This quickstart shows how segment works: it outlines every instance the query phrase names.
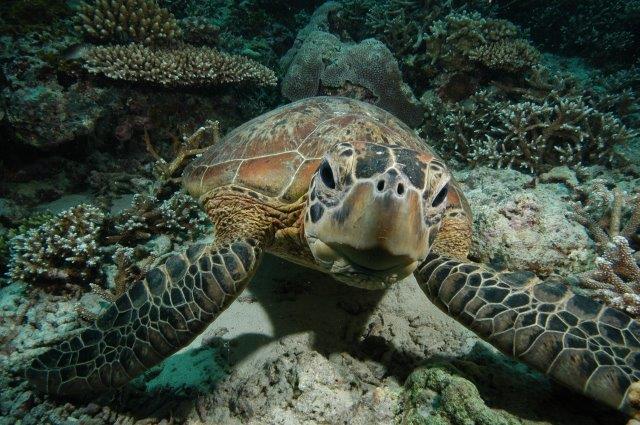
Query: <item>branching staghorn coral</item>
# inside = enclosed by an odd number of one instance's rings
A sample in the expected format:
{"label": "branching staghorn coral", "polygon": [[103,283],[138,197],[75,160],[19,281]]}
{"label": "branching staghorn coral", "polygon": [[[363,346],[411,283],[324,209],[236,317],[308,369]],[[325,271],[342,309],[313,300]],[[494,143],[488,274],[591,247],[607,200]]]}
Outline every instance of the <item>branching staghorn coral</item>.
{"label": "branching staghorn coral", "polygon": [[442,18],[454,10],[460,9],[484,11],[491,6],[484,0],[466,1],[452,0],[448,1],[432,0],[409,1],[405,0],[343,0],[341,9],[331,16],[332,29],[335,34],[346,32],[356,41],[372,37],[381,41],[390,49],[401,64],[405,75],[409,74],[419,79],[426,64],[425,45],[425,36],[428,32],[429,27],[437,20]]}
{"label": "branching staghorn coral", "polygon": [[154,235],[163,233],[170,234],[174,240],[181,241],[192,239],[203,234],[208,222],[196,201],[189,196],[181,192],[176,192],[169,199],[161,200],[155,196],[139,194],[134,195],[131,207],[111,219],[109,234],[106,239],[108,243],[116,243],[126,246],[133,246],[138,243],[146,241]]}
{"label": "branching staghorn coral", "polygon": [[[600,255],[596,260],[596,268],[578,276],[579,284],[590,292],[592,296],[640,318],[640,258],[630,245],[630,242],[640,227],[640,195],[636,195],[634,199],[627,197],[617,188],[609,191],[602,183],[597,181],[584,204],[574,203],[575,219],[588,229],[596,244],[596,250]],[[625,212],[625,205],[631,205],[626,224],[622,227],[621,222]]]}
{"label": "branching staghorn coral", "polygon": [[[585,200],[581,203],[574,203],[575,216],[578,222],[588,229],[595,243],[598,252],[603,252],[611,241],[617,236],[621,235],[627,239],[631,239],[635,234],[640,226],[640,194],[634,197],[626,195],[618,188],[608,189],[602,179],[594,179],[587,188],[579,188],[580,194]],[[620,225],[627,216],[626,225]]]}
{"label": "branching staghorn coral", "polygon": [[490,69],[496,69],[514,72],[529,69],[538,63],[539,57],[539,52],[525,40],[519,37],[519,32],[516,26],[507,20],[482,18],[479,13],[455,12],[432,24],[428,35],[425,40],[427,56],[433,66],[440,66],[451,72],[459,71],[470,72],[480,65]]}
{"label": "branching staghorn coral", "polygon": [[190,46],[186,45],[166,48],[150,47],[135,43],[121,46],[97,46],[90,49],[86,57],[85,67],[91,74],[101,74],[112,79],[157,84],[163,86],[201,86],[218,85],[228,83],[253,82],[260,85],[271,86],[277,84],[277,77],[273,71],[253,60],[243,56],[224,53],[212,48]]}
{"label": "branching staghorn coral", "polygon": [[[205,234],[208,221],[204,213],[194,199],[181,192],[177,192],[167,199],[162,200],[152,195],[135,195],[131,207],[114,216],[109,216],[94,206],[83,204],[71,208],[48,220],[38,227],[16,236],[9,240],[10,254],[8,277],[35,285],[52,283],[83,286],[95,283],[102,283],[101,267],[103,263],[113,261],[107,255],[109,245],[118,244],[125,247],[134,247],[138,244],[146,242],[154,236],[165,234],[175,241],[192,240]],[[124,258],[113,258],[116,262]]]}
{"label": "branching staghorn coral", "polygon": [[553,91],[540,100],[515,101],[497,96],[495,92],[488,90],[481,90],[461,103],[445,103],[436,96],[422,96],[430,115],[424,130],[427,136],[444,155],[475,165],[486,164],[500,168],[505,167],[522,169],[537,173],[544,172],[556,165],[597,164],[611,164],[614,159],[614,146],[626,143],[634,134],[623,125],[613,114],[600,112],[590,107],[581,96],[563,96]]}
{"label": "branching staghorn coral", "polygon": [[596,259],[597,268],[580,276],[580,282],[583,287],[594,291],[593,297],[602,300],[608,304],[630,313],[636,317],[640,317],[640,267],[636,261],[627,239],[622,236],[615,236],[604,254]]}
{"label": "branching staghorn coral", "polygon": [[175,18],[169,11],[159,6],[155,0],[96,0],[95,3],[81,3],[78,13],[76,29],[84,33],[91,39],[110,42],[126,42],[133,41],[148,44],[159,44],[169,42],[179,37],[181,31]]}
{"label": "branching staghorn coral", "polygon": [[11,256],[8,275],[12,279],[35,283],[72,283],[80,285],[94,282],[100,277],[100,264],[101,256],[99,243],[104,215],[99,209],[86,204],[82,204],[63,212],[38,227],[11,239],[10,244]]}
{"label": "branching staghorn coral", "polygon": [[155,167],[160,179],[165,181],[175,179],[177,171],[182,170],[186,163],[187,159],[204,152],[210,146],[218,142],[220,138],[219,129],[219,122],[208,120],[205,125],[199,128],[190,137],[184,137],[181,142],[176,136],[172,137],[173,141],[174,158],[170,163],[161,157],[152,144],[148,132],[145,131],[144,138],[145,143],[148,153],[156,159]]}
{"label": "branching staghorn coral", "polygon": [[485,44],[471,49],[468,53],[469,58],[484,65],[489,68],[494,69],[500,69],[511,72],[516,72],[530,68],[539,61],[540,53],[525,40],[501,40],[495,43]]}

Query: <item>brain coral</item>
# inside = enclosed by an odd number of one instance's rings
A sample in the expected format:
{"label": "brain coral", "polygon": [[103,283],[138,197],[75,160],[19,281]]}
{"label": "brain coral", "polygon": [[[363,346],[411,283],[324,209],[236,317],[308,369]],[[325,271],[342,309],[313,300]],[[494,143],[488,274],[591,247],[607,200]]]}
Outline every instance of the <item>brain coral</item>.
{"label": "brain coral", "polygon": [[392,113],[410,125],[418,125],[422,119],[422,110],[409,88],[404,84],[397,62],[387,47],[378,40],[368,39],[356,44],[343,43],[334,35],[321,31],[314,31],[309,34],[291,62],[282,83],[282,94],[292,101],[320,94],[343,94],[351,86],[361,87],[366,94],[359,96]]}

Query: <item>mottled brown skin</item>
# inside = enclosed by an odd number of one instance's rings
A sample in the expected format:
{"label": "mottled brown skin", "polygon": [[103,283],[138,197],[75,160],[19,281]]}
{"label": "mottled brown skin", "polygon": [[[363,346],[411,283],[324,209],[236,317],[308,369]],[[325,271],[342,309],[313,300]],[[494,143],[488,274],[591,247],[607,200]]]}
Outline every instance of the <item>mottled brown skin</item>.
{"label": "mottled brown skin", "polygon": [[640,326],[626,314],[570,292],[562,282],[540,281],[527,272],[498,272],[466,260],[471,238],[471,215],[468,204],[444,163],[407,127],[391,115],[371,105],[347,99],[323,97],[302,100],[269,112],[232,131],[189,166],[184,175],[184,188],[200,199],[215,226],[216,238],[212,246],[197,244],[152,270],[104,312],[90,328],[37,357],[26,373],[31,382],[46,393],[85,394],[118,387],[189,343],[239,295],[254,274],[264,251],[328,273],[344,283],[370,289],[385,288],[413,272],[424,293],[440,308],[504,352],[527,363],[573,389],[630,414],[638,412],[629,387],[640,378]]}

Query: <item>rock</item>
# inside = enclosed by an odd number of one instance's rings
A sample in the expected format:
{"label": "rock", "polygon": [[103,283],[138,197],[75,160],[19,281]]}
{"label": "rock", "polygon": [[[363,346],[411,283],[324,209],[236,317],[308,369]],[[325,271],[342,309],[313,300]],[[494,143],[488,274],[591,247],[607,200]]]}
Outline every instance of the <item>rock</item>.
{"label": "rock", "polygon": [[281,65],[287,70],[282,82],[282,95],[293,101],[322,94],[329,95],[347,96],[372,103],[390,112],[411,126],[417,126],[422,120],[422,108],[410,89],[404,82],[397,62],[390,50],[381,42],[375,39],[367,39],[357,43],[344,43],[336,36],[327,32],[326,15],[339,7],[335,3],[329,2],[317,10],[306,27],[301,30],[293,46],[281,61]]}
{"label": "rock", "polygon": [[529,270],[542,277],[546,277],[553,273],[577,273],[587,270],[592,266],[595,256],[592,243],[585,229],[571,217],[571,209],[569,200],[570,190],[562,184],[538,184],[534,189],[528,188],[530,177],[517,171],[504,169],[497,170],[481,167],[465,173],[459,173],[465,193],[473,210],[473,242],[471,250],[472,257],[500,268],[507,268],[513,270]]}
{"label": "rock", "polygon": [[402,418],[401,423],[406,424],[445,425],[517,425],[521,423],[517,418],[507,413],[487,407],[474,384],[462,376],[460,371],[448,364],[435,364],[430,366],[417,369],[407,379],[403,396]]}
{"label": "rock", "polygon": [[578,184],[578,180],[575,172],[567,166],[553,167],[549,172],[543,173],[540,177],[540,181],[544,183],[554,183],[556,182],[565,184],[569,187],[576,187]]}
{"label": "rock", "polygon": [[11,223],[16,223],[21,220],[24,216],[26,212],[24,208],[22,208],[15,202],[10,199],[4,198],[0,198],[0,222]]}
{"label": "rock", "polygon": [[220,385],[212,397],[218,406],[208,413],[208,420],[219,421],[223,418],[229,419],[229,412],[224,411],[224,404],[228,403],[234,414],[250,423],[348,423],[353,424],[386,423],[392,422],[399,395],[399,386],[382,383],[378,386],[361,381],[357,376],[353,368],[363,367],[347,354],[345,362],[340,355],[329,359],[314,351],[299,352],[294,349],[265,364],[263,368],[248,378],[238,382],[233,377]]}
{"label": "rock", "polygon": [[79,41],[73,37],[38,36],[31,35],[19,38],[1,37],[0,42],[1,50],[11,53],[5,55],[0,55],[0,59],[5,59],[0,69],[7,83],[0,95],[5,105],[5,120],[9,125],[14,141],[40,148],[56,146],[93,133],[98,122],[109,115],[118,102],[117,90],[97,87],[88,82],[77,81],[74,75],[67,81],[60,81],[59,76],[64,52]]}

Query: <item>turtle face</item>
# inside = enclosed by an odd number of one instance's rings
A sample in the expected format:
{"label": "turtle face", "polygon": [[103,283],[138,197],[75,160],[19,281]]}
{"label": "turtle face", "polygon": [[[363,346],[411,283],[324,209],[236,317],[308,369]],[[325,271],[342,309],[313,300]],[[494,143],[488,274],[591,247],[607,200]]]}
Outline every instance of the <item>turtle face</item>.
{"label": "turtle face", "polygon": [[364,142],[354,143],[338,143],[325,156],[311,182],[309,193],[308,209],[305,214],[305,236],[318,265],[337,279],[351,285],[371,289],[384,288],[410,274],[426,257],[438,231],[447,203],[447,195],[451,177],[445,165],[429,154],[405,148]]}

